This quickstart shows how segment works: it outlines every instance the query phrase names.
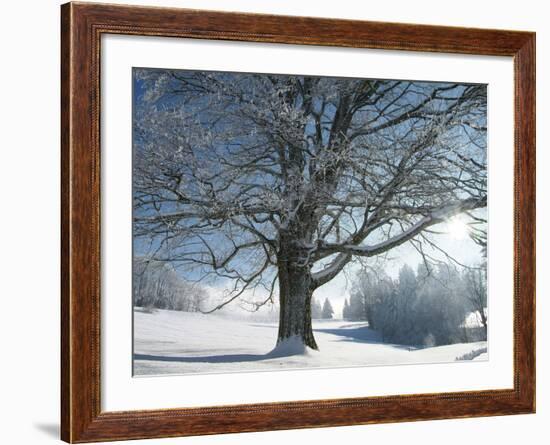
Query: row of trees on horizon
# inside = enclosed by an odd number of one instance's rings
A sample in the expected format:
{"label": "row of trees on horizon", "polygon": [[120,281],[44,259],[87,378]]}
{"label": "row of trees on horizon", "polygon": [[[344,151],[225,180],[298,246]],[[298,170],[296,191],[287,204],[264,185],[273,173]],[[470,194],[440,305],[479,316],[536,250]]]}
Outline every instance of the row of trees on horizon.
{"label": "row of trees on horizon", "polygon": [[194,283],[190,283],[181,278],[171,265],[166,263],[138,257],[134,260],[133,283],[133,292],[134,306],[142,307],[150,311],[154,309],[164,309],[191,312],[199,312],[204,310],[209,296],[204,288]]}
{"label": "row of trees on horizon", "polygon": [[[204,287],[197,284],[188,282],[179,275],[170,264],[141,257],[137,257],[134,262],[134,306],[145,308],[146,310],[163,309],[190,312],[208,311],[209,294]],[[327,297],[322,304],[313,297],[311,310],[313,319],[333,319],[335,312],[330,301]],[[262,317],[266,319],[276,319],[275,315],[269,314]]]}
{"label": "row of trees on horizon", "polygon": [[[486,273],[484,267],[465,269],[461,271],[449,264],[443,264],[429,269],[421,263],[416,272],[409,266],[404,264],[396,278],[392,278],[382,271],[370,269],[358,271],[349,298],[345,300],[342,313],[344,320],[367,322],[370,328],[378,332],[384,342],[420,346],[431,346],[485,340],[487,336],[487,311]],[[148,310],[163,309],[190,312],[208,311],[211,301],[208,293],[203,286],[185,281],[170,264],[137,257],[134,263],[134,305]],[[312,319],[333,319],[335,311],[328,297],[322,303],[313,296],[311,304]],[[274,322],[277,310],[260,316]],[[472,314],[476,314],[477,324],[471,324]]]}
{"label": "row of trees on horizon", "polygon": [[[402,267],[397,278],[393,279],[382,272],[369,270],[358,273],[349,300],[344,301],[343,318],[352,321],[367,321],[370,327],[381,334],[383,341],[400,344],[432,346],[474,341],[487,340],[487,300],[485,267],[468,268],[461,272],[450,264],[443,264],[438,267],[429,269],[422,263],[416,272],[407,264]],[[471,314],[475,314],[478,323],[471,323]]]}

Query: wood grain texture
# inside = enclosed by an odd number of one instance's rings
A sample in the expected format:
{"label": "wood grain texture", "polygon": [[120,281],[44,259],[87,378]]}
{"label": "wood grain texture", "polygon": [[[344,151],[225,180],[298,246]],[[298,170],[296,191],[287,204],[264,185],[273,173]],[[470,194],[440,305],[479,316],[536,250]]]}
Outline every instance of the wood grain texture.
{"label": "wood grain texture", "polygon": [[[61,7],[61,148],[61,202],[61,295],[61,436],[67,443],[285,429],[525,413],[533,413],[535,407],[535,34],[526,32],[458,28],[326,19],[94,4],[68,3]],[[123,412],[101,412],[100,393],[100,148],[99,139],[100,87],[100,38],[103,33],[335,46],[506,56],[514,57],[515,75],[515,138],[514,363],[514,389],[503,390],[308,401],[215,407]]]}

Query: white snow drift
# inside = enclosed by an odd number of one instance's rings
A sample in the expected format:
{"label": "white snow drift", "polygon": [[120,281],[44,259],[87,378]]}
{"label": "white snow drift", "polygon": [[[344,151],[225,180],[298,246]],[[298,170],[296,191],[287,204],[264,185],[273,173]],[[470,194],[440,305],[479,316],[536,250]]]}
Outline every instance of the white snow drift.
{"label": "white snow drift", "polygon": [[[135,310],[134,315],[134,376],[149,375],[279,370],[318,367],[338,367],[450,362],[486,347],[486,342],[481,342],[425,348],[417,348],[401,345],[382,343],[380,337],[363,322],[351,322],[340,320],[315,320],[313,325],[319,351],[309,349],[291,339],[275,347],[277,335],[277,324],[233,319],[220,314],[205,314],[162,310],[151,313]],[[486,353],[475,360],[488,359]]]}

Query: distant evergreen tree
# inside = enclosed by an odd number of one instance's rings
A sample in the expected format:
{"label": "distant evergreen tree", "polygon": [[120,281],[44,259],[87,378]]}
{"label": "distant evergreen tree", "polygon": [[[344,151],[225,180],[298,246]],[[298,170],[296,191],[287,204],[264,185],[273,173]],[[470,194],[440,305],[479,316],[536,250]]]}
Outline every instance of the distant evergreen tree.
{"label": "distant evergreen tree", "polygon": [[350,308],[349,303],[347,299],[346,298],[344,302],[343,313],[343,317],[345,320],[349,320],[350,318]]}
{"label": "distant evergreen tree", "polygon": [[322,318],[325,319],[332,319],[333,317],[334,311],[330,302],[328,298],[326,298],[322,309]]}
{"label": "distant evergreen tree", "polygon": [[311,305],[311,315],[312,319],[318,319],[322,318],[322,308],[320,303],[313,297],[312,296]]}
{"label": "distant evergreen tree", "polygon": [[348,316],[349,320],[354,321],[366,320],[366,307],[364,301],[363,294],[359,292],[353,292],[350,297],[348,312]]}

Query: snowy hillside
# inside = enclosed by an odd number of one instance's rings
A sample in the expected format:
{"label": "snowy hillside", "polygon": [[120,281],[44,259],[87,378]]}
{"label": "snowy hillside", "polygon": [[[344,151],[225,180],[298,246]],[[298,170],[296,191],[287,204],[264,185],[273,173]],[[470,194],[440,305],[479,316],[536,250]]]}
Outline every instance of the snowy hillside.
{"label": "snowy hillside", "polygon": [[[205,315],[198,313],[159,310],[148,314],[138,309],[134,313],[134,375],[150,375],[273,370],[318,367],[337,367],[421,363],[453,362],[456,358],[486,347],[486,342],[482,342],[417,349],[407,346],[382,343],[377,333],[369,329],[365,323],[339,320],[314,320],[314,332],[320,351],[308,350],[300,354],[288,355],[297,352],[291,343],[273,351],[277,334],[277,325],[273,323],[264,323],[231,319],[220,314]],[[475,360],[487,359],[487,354],[483,354]]]}

